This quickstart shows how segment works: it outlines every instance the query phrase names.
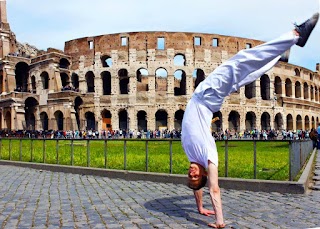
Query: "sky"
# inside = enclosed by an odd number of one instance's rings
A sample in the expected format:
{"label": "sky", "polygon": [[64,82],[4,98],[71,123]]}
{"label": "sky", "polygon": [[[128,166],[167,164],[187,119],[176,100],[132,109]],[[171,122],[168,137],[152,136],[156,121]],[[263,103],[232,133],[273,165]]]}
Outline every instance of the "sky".
{"label": "sky", "polygon": [[[263,41],[268,41],[292,29],[294,23],[300,24],[320,10],[319,0],[163,0],[159,1],[151,0],[58,0],[51,1],[37,0],[7,0],[7,17],[11,29],[16,35],[17,40],[22,43],[27,43],[41,49],[45,50],[50,47],[63,50],[65,42],[74,39],[113,33],[148,31],[192,32],[217,34],[255,39]],[[320,62],[320,21],[305,47],[292,46],[289,63],[297,65],[315,71],[316,64]]]}

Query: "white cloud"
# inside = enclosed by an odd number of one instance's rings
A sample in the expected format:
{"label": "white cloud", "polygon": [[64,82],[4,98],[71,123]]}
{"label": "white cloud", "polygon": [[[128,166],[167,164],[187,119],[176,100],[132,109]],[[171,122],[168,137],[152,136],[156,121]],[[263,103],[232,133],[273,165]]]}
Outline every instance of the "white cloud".
{"label": "white cloud", "polygon": [[[140,0],[131,1],[127,0],[58,0],[52,1],[32,0],[25,1],[19,0],[7,0],[8,18],[11,28],[16,33],[17,39],[21,42],[26,42],[43,49],[50,47],[62,49],[65,41],[82,37],[121,32],[150,31],[173,31],[213,33],[250,38],[267,41],[293,28],[293,22],[302,22],[311,16],[314,12],[319,11],[319,0],[271,0],[265,1],[243,0],[164,0],[160,1]],[[320,47],[319,43],[320,37],[320,30],[318,25],[304,49],[296,48],[292,49],[290,60],[295,64],[314,70],[316,64],[319,60]]]}

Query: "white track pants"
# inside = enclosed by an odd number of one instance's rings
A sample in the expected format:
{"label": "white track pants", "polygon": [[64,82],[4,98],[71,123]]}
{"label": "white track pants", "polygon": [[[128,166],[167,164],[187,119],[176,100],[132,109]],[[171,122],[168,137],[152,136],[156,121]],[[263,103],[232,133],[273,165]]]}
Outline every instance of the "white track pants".
{"label": "white track pants", "polygon": [[297,42],[299,37],[295,35],[291,31],[278,38],[255,47],[242,50],[230,59],[217,68],[203,81],[197,87],[191,99],[188,103],[184,115],[182,125],[182,144],[185,151],[190,162],[195,162],[200,164],[207,168],[208,164],[208,160],[218,165],[218,159],[216,146],[213,138],[211,134],[211,121],[213,113],[219,111],[225,97],[231,93],[238,90],[242,86],[246,85],[254,81],[260,77],[274,66],[280,58],[281,55]]}

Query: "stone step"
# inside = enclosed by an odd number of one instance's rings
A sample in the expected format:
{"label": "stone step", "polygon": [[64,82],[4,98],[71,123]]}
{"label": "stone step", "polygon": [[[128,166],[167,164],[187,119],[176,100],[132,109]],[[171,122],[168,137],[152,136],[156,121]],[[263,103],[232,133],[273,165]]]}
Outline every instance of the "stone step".
{"label": "stone step", "polygon": [[320,171],[318,170],[317,169],[314,173],[315,176],[320,176]]}
{"label": "stone step", "polygon": [[316,191],[320,190],[320,185],[313,185],[315,186],[311,187],[311,189],[316,190],[318,190]]}
{"label": "stone step", "polygon": [[320,181],[320,176],[313,176],[313,178],[312,179],[316,181]]}

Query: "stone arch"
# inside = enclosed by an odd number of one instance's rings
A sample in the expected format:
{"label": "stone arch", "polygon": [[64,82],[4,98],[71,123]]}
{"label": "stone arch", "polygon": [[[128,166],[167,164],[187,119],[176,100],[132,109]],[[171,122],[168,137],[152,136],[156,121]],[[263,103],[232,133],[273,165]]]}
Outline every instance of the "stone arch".
{"label": "stone arch", "polygon": [[310,120],[308,115],[306,115],[305,118],[304,123],[305,125],[304,129],[306,130],[310,130],[311,129],[310,126]]}
{"label": "stone arch", "polygon": [[256,97],[256,81],[254,81],[249,84],[245,85],[245,96],[248,100],[249,99]]}
{"label": "stone arch", "polygon": [[11,116],[11,112],[7,111],[5,115],[5,121],[6,129],[11,130],[12,129]]}
{"label": "stone arch", "polygon": [[174,56],[174,60],[173,63],[174,61],[174,66],[185,66],[186,64],[186,59],[184,54],[179,53]]}
{"label": "stone arch", "polygon": [[31,92],[35,94],[36,94],[36,79],[34,75],[32,75],[31,78]]}
{"label": "stone arch", "polygon": [[61,58],[59,62],[59,67],[65,69],[69,69],[70,64],[69,60],[65,58]]}
{"label": "stone arch", "polygon": [[102,85],[103,89],[103,95],[111,95],[112,88],[111,87],[111,73],[108,71],[103,71],[101,74]]}
{"label": "stone arch", "polygon": [[313,85],[310,85],[310,90],[311,100],[312,100],[316,99],[314,97],[314,89]]}
{"label": "stone arch", "polygon": [[168,122],[168,115],[167,111],[166,111],[162,109],[161,109],[159,110],[155,113],[155,115],[156,129],[160,130],[158,129],[162,128],[167,128]]}
{"label": "stone arch", "polygon": [[49,89],[49,79],[50,81],[49,74],[45,71],[43,71],[40,75],[42,86],[42,87],[44,90]]}
{"label": "stone arch", "polygon": [[141,69],[138,69],[136,73],[137,83],[137,91],[149,91],[149,80],[148,76],[149,76],[148,70],[144,68],[139,68]]}
{"label": "stone arch", "polygon": [[108,55],[103,55],[101,58],[101,63],[103,67],[112,67],[112,58]]}
{"label": "stone arch", "polygon": [[110,111],[105,109],[101,112],[102,122],[102,128],[103,130],[107,130],[111,131],[112,129],[112,115]]}
{"label": "stone arch", "polygon": [[305,82],[303,87],[304,93],[304,99],[309,99],[309,92],[308,94],[309,90],[309,87],[307,83]]}
{"label": "stone arch", "polygon": [[205,79],[205,74],[203,70],[198,68],[194,70],[193,73],[194,85],[194,89],[196,89],[196,88],[199,84],[201,82]]}
{"label": "stone arch", "polygon": [[81,97],[77,96],[74,101],[74,105],[76,120],[77,129],[79,130],[83,129],[81,127],[80,112],[80,107],[83,103],[83,101]]}
{"label": "stone arch", "polygon": [[95,77],[93,72],[92,71],[88,71],[90,72],[87,72],[85,76],[87,84],[87,91],[88,93],[95,92],[95,88],[94,79]]}
{"label": "stone arch", "polygon": [[120,110],[118,114],[119,118],[119,129],[122,130],[127,130],[128,128],[128,123],[129,119],[128,114],[126,110],[122,109],[123,110]]}
{"label": "stone arch", "polygon": [[25,112],[25,121],[26,129],[31,130],[35,130],[36,128],[36,121],[35,116],[36,118],[35,112],[36,114],[37,107],[39,104],[39,103],[36,99],[32,97],[28,97],[25,101],[25,108],[24,106]]}
{"label": "stone arch", "polygon": [[181,70],[177,70],[174,74],[174,95],[177,96],[182,95],[186,95],[186,75],[185,71]]}
{"label": "stone arch", "polygon": [[145,111],[141,110],[139,112],[138,110],[137,117],[137,130],[147,131],[148,130],[147,121],[147,113]]}
{"label": "stone arch", "polygon": [[299,69],[296,68],[294,71],[294,76],[299,77],[300,77],[300,73]]}
{"label": "stone arch", "polygon": [[282,81],[280,77],[278,76],[275,77],[274,85],[275,93],[279,95],[283,94],[282,93]]}
{"label": "stone arch", "polygon": [[301,98],[301,84],[298,80],[295,84],[295,98]]}
{"label": "stone arch", "polygon": [[15,69],[15,75],[16,87],[15,91],[22,92],[27,92],[28,90],[28,85],[29,69],[29,65],[24,62],[20,62],[16,64]]}
{"label": "stone arch", "polygon": [[268,75],[264,74],[265,75],[261,76],[260,83],[261,96],[262,100],[270,100],[270,79]]}
{"label": "stone arch", "polygon": [[287,118],[287,130],[293,130],[293,116],[290,114],[288,114],[286,120]]}
{"label": "stone arch", "polygon": [[[211,128],[213,132],[221,132],[222,130],[222,114],[219,110],[218,112],[213,113],[213,120],[216,120],[212,122],[211,123]],[[219,119],[214,119],[217,118]]]}
{"label": "stone arch", "polygon": [[291,97],[292,95],[292,81],[290,79],[286,79],[285,84],[285,92],[287,97]]}
{"label": "stone arch", "polygon": [[49,125],[49,121],[48,116],[46,112],[42,112],[40,113],[40,117],[41,129],[44,130],[48,130]]}
{"label": "stone arch", "polygon": [[252,112],[247,112],[246,115],[245,122],[245,126],[246,130],[250,131],[254,129],[256,129],[256,115],[255,113],[251,111]]}
{"label": "stone arch", "polygon": [[57,130],[64,130],[64,117],[63,113],[59,110],[58,110],[54,113],[54,117],[56,121],[56,124]]}
{"label": "stone arch", "polygon": [[62,86],[62,88],[64,88],[69,85],[70,81],[69,76],[65,73],[60,73],[61,82]]}
{"label": "stone arch", "polygon": [[79,77],[76,73],[72,73],[71,77],[71,81],[72,85],[75,90],[75,91],[79,91]]}
{"label": "stone arch", "polygon": [[274,124],[274,128],[275,130],[279,130],[283,129],[283,120],[282,115],[281,113],[277,113],[275,117]]}
{"label": "stone arch", "polygon": [[297,131],[299,128],[301,131],[302,127],[302,119],[301,115],[297,115],[296,120],[296,127]]}
{"label": "stone arch", "polygon": [[118,72],[119,82],[119,86],[120,94],[128,94],[129,92],[129,80],[128,73],[127,69],[120,69]]}
{"label": "stone arch", "polygon": [[157,69],[155,73],[155,87],[156,91],[167,91],[167,80],[168,74],[166,69],[162,67],[161,67]]}
{"label": "stone arch", "polygon": [[269,130],[271,129],[270,122],[271,118],[269,113],[267,112],[263,112],[263,114],[261,116],[261,129],[264,130]]}
{"label": "stone arch", "polygon": [[184,110],[179,109],[179,110],[175,112],[174,119],[174,129],[177,130],[181,130],[182,128],[182,123],[184,112]]}
{"label": "stone arch", "polygon": [[96,125],[95,116],[93,112],[86,112],[85,114],[86,124],[87,122],[86,129],[87,130],[96,130]]}
{"label": "stone arch", "polygon": [[229,130],[233,130],[237,132],[240,131],[240,116],[238,112],[233,110],[229,113],[228,122],[229,126],[228,127]]}

